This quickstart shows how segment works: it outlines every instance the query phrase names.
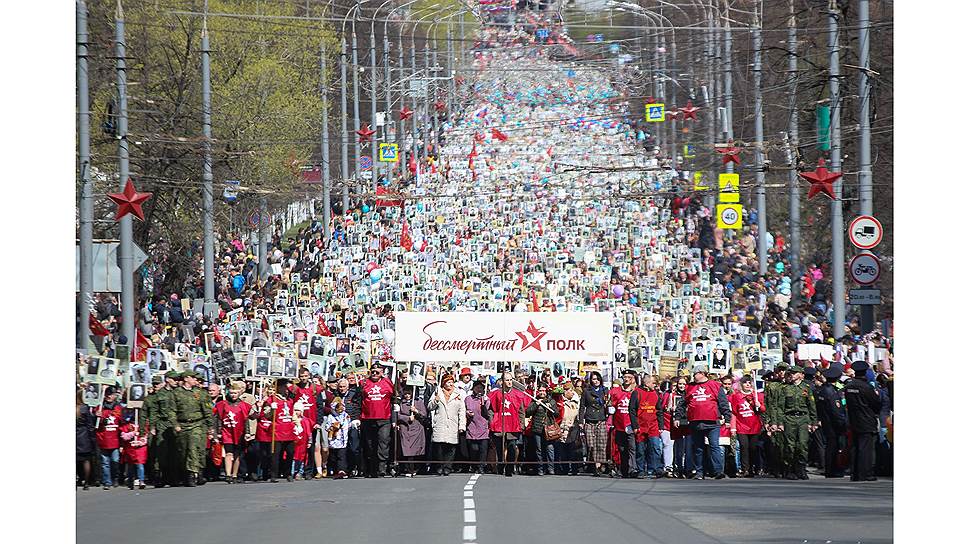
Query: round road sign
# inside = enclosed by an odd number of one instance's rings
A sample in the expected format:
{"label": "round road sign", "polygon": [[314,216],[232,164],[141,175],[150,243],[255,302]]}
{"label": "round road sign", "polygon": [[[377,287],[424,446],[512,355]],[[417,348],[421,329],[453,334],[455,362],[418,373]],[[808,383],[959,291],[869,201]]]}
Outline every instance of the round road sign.
{"label": "round road sign", "polygon": [[739,222],[741,218],[740,213],[735,209],[731,207],[727,207],[722,209],[721,214],[721,220],[723,224],[727,226],[727,228],[731,227]]}
{"label": "round road sign", "polygon": [[882,226],[878,220],[871,216],[862,215],[854,219],[850,224],[848,230],[849,238],[852,244],[856,247],[863,250],[868,250],[877,246],[880,242],[882,238],[883,232]]}
{"label": "round road sign", "polygon": [[849,264],[849,273],[853,281],[861,285],[869,285],[875,283],[878,279],[880,275],[880,265],[879,261],[873,254],[867,253],[861,253],[852,258]]}

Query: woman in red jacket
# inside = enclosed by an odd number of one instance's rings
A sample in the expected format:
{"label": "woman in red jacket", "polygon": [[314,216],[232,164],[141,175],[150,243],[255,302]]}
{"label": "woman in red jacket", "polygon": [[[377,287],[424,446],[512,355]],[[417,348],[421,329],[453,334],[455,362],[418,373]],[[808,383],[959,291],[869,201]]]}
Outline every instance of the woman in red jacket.
{"label": "woman in red jacket", "polygon": [[690,429],[686,425],[674,426],[673,422],[676,406],[682,401],[688,381],[687,377],[682,376],[673,380],[673,390],[662,395],[660,408],[662,429],[669,431],[669,437],[673,444],[672,467],[666,466],[667,477],[673,477],[684,478],[694,470],[692,454],[690,454],[692,446]]}
{"label": "woman in red jacket", "polygon": [[294,427],[294,450],[292,458],[292,468],[291,473],[294,479],[301,479],[308,456],[308,450],[310,438],[313,430],[311,421],[308,417],[304,417],[307,407],[301,402],[296,402],[293,407],[294,415],[293,419]]}
{"label": "woman in red jacket", "polygon": [[[147,443],[147,435],[141,432],[136,422],[129,421],[123,424],[120,429],[122,444],[121,462],[128,466],[128,487],[133,490],[136,485],[141,489],[145,489],[144,466],[147,461],[148,452]],[[131,415],[133,420],[133,412]]]}
{"label": "woman in red jacket", "polygon": [[121,405],[117,401],[117,390],[112,386],[105,388],[104,400],[101,406],[94,410],[94,414],[98,419],[95,435],[102,463],[102,484],[104,489],[109,489],[113,486],[117,486],[118,481],[112,477],[120,460],[120,429],[123,414]]}
{"label": "woman in red jacket", "polygon": [[729,398],[732,409],[732,436],[739,441],[741,464],[741,476],[754,477],[758,469],[759,449],[759,436],[762,430],[761,416],[765,413],[764,395],[753,391],[753,377],[746,375],[741,380],[741,390],[732,394]]}

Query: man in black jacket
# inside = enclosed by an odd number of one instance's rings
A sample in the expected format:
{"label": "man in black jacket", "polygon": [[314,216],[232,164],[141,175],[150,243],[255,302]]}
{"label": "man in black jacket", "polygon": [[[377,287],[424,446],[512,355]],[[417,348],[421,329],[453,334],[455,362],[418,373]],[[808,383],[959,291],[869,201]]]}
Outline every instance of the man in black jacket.
{"label": "man in black jacket", "polygon": [[874,446],[879,430],[879,415],[882,401],[876,388],[864,379],[869,368],[866,362],[858,361],[853,363],[851,367],[855,374],[855,378],[848,380],[845,387],[848,425],[853,437],[851,448],[851,481],[876,481],[873,471],[875,459],[874,454]]}
{"label": "man in black jacket", "polygon": [[844,474],[843,467],[837,466],[837,453],[843,449],[846,442],[847,418],[844,402],[843,387],[839,381],[843,374],[841,363],[831,363],[830,367],[822,372],[826,382],[815,390],[815,397],[818,419],[821,425],[819,430],[824,436],[824,454],[823,462],[824,474],[826,478],[842,478]]}

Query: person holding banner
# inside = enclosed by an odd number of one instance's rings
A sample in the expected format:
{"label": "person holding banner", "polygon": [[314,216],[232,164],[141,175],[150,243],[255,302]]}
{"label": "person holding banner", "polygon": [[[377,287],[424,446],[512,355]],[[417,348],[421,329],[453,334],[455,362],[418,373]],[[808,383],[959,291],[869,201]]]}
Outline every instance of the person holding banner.
{"label": "person holding banner", "polygon": [[243,382],[232,382],[229,387],[228,398],[220,401],[214,407],[215,416],[214,441],[221,443],[223,448],[225,459],[224,467],[226,484],[239,483],[238,474],[239,465],[244,451],[244,443],[245,423],[251,410],[251,406],[239,398],[246,388]]}
{"label": "person holding banner", "polygon": [[389,457],[390,433],[392,429],[391,422],[391,408],[396,400],[395,389],[391,381],[383,376],[383,367],[375,361],[370,370],[370,375],[362,384],[361,422],[363,442],[364,473],[367,478],[388,477],[387,468]]}
{"label": "person holding banner", "polygon": [[684,400],[676,408],[676,416],[673,426],[682,426],[684,420],[690,428],[693,442],[693,461],[696,472],[694,479],[705,480],[703,469],[703,458],[707,440],[715,479],[725,478],[723,450],[719,448],[719,439],[722,425],[732,416],[726,393],[720,382],[708,379],[708,372],[704,366],[694,368],[694,381],[686,386]]}
{"label": "person holding banner", "polygon": [[528,397],[522,392],[513,388],[513,380],[511,372],[506,371],[502,374],[500,387],[490,392],[488,399],[492,407],[495,407],[495,417],[491,418],[490,429],[491,444],[495,447],[497,462],[497,474],[503,473],[507,477],[512,477],[514,473],[514,464],[517,460],[518,454],[516,443],[524,426],[524,408]]}
{"label": "person holding banner", "polygon": [[432,427],[432,442],[435,452],[434,459],[442,464],[437,469],[437,475],[448,476],[451,472],[456,447],[459,442],[459,434],[466,431],[467,418],[465,400],[463,395],[455,386],[455,380],[452,374],[448,373],[442,376],[440,386],[433,395],[427,407],[428,411],[431,415]]}
{"label": "person holding banner", "polygon": [[392,415],[392,423],[397,432],[397,446],[400,459],[398,474],[408,477],[415,477],[418,467],[416,460],[425,454],[426,446],[424,423],[428,418],[427,410],[422,400],[413,398],[412,389],[404,387],[402,391],[400,404],[396,406]]}
{"label": "person holding banner", "polygon": [[120,474],[115,478],[120,461],[120,427],[122,423],[123,409],[121,405],[117,400],[118,396],[116,389],[112,386],[107,386],[105,390],[103,403],[94,410],[94,415],[98,422],[96,429],[96,440],[100,455],[102,471],[102,486],[106,490],[117,486]]}
{"label": "person holding banner", "polygon": [[474,381],[470,394],[465,397],[465,405],[467,417],[466,438],[468,446],[469,461],[476,464],[474,471],[479,474],[484,474],[484,463],[487,455],[488,445],[488,426],[493,414],[489,398],[484,394],[486,386],[482,380]]}

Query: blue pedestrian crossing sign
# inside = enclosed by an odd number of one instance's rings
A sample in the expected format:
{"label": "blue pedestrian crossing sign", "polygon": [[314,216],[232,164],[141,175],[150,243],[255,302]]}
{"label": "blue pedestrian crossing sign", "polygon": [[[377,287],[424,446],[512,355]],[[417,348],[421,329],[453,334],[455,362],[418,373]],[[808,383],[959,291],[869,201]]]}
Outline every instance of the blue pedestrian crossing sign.
{"label": "blue pedestrian crossing sign", "polygon": [[381,143],[379,147],[379,162],[398,162],[399,158],[398,151],[398,144],[392,143]]}
{"label": "blue pedestrian crossing sign", "polygon": [[664,122],[665,118],[665,109],[663,103],[654,103],[650,104],[646,104],[646,122]]}
{"label": "blue pedestrian crossing sign", "polygon": [[359,159],[359,163],[361,170],[368,170],[372,169],[373,164],[370,156],[361,156]]}

